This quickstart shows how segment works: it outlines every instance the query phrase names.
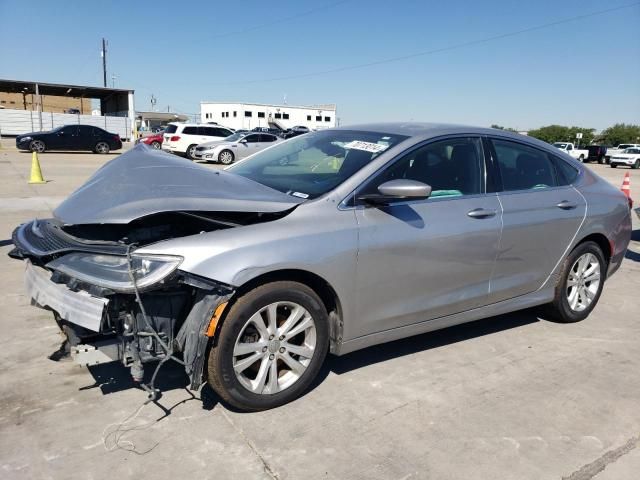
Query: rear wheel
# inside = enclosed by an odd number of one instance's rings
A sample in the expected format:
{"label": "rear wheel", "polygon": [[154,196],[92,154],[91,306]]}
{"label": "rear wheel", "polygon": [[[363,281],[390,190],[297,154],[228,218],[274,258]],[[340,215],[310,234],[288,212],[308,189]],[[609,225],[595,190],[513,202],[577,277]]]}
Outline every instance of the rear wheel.
{"label": "rear wheel", "polygon": [[192,144],[194,145],[191,145],[187,148],[186,153],[187,158],[191,159],[192,161],[195,157],[195,154],[197,146],[198,145]]}
{"label": "rear wheel", "polygon": [[161,143],[157,141],[153,141],[151,144],[151,147],[155,149],[160,149],[161,147]]}
{"label": "rear wheel", "polygon": [[254,411],[273,408],[291,401],[303,394],[317,375],[328,351],[328,316],[324,305],[314,291],[307,286],[296,282],[279,281],[259,286],[240,297],[230,309],[209,352],[207,374],[210,385],[228,403],[243,410]]}
{"label": "rear wheel", "polygon": [[583,163],[584,161],[584,155],[580,155],[578,159],[579,161],[579,162]]}
{"label": "rear wheel", "polygon": [[105,142],[98,142],[95,147],[94,151],[99,154],[108,154],[110,150],[110,149],[109,145]]}
{"label": "rear wheel", "polygon": [[546,306],[546,312],[552,319],[564,323],[576,322],[585,319],[595,307],[601,294],[605,278],[607,263],[599,246],[595,242],[589,241],[577,246],[564,261],[560,279],[557,285],[553,302]]}
{"label": "rear wheel", "polygon": [[606,160],[604,156],[600,156],[598,160],[598,163],[601,164],[605,164],[606,162]]}
{"label": "rear wheel", "polygon": [[228,150],[223,150],[218,156],[218,158],[219,162],[225,165],[228,165],[234,162],[234,153]]}
{"label": "rear wheel", "polygon": [[34,140],[30,142],[29,147],[32,152],[42,153],[45,151],[46,147],[43,141],[39,140]]}
{"label": "rear wheel", "polygon": [[639,169],[640,167],[640,159],[636,160],[636,161],[632,167],[634,169]]}
{"label": "rear wheel", "polygon": [[617,166],[617,164],[612,163],[610,164],[611,168],[616,168]]}

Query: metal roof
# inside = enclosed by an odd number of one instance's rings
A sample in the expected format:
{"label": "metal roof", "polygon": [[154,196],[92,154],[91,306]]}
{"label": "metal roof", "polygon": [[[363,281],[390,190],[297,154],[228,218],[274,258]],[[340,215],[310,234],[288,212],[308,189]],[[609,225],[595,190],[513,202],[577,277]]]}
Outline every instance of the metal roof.
{"label": "metal roof", "polygon": [[93,98],[103,100],[113,96],[114,94],[127,95],[135,91],[131,89],[121,89],[100,87],[65,84],[59,84],[43,82],[14,80],[0,79],[0,92],[19,93],[25,92],[30,93],[35,93],[35,86],[37,83],[40,95],[45,95]]}

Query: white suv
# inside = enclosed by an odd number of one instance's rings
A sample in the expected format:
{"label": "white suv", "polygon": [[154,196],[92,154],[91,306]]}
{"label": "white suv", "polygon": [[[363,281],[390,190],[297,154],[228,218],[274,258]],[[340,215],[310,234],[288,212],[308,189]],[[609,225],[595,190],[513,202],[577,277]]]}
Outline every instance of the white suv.
{"label": "white suv", "polygon": [[232,130],[217,125],[205,124],[173,123],[169,123],[164,131],[163,136],[162,150],[173,153],[182,154],[186,155],[190,159],[194,159],[195,149],[199,144],[212,141],[221,140],[233,134]]}

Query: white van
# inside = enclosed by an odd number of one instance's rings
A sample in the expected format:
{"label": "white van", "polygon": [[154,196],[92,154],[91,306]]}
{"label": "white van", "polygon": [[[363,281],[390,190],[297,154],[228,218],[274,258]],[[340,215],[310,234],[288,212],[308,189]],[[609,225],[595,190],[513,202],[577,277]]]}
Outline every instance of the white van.
{"label": "white van", "polygon": [[162,150],[173,153],[186,155],[190,159],[194,159],[195,149],[199,144],[212,141],[221,140],[235,133],[228,128],[216,125],[206,124],[174,123],[169,123],[164,131],[163,136]]}

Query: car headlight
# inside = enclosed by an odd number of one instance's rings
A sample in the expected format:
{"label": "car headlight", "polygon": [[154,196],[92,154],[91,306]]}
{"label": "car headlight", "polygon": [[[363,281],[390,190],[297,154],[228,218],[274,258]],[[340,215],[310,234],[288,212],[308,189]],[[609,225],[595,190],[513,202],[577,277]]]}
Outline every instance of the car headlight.
{"label": "car headlight", "polygon": [[[129,267],[127,257],[123,256],[82,253],[71,253],[47,263],[47,267],[56,270],[79,280],[113,290],[117,292],[131,293],[135,290],[129,274]],[[178,268],[183,259],[179,256],[161,255],[141,255],[131,254],[131,269],[138,288],[142,290],[161,281]]]}
{"label": "car headlight", "polygon": [[19,140],[19,142],[23,142],[32,140],[32,137],[28,136],[24,137],[21,137]]}

